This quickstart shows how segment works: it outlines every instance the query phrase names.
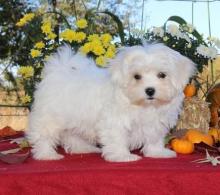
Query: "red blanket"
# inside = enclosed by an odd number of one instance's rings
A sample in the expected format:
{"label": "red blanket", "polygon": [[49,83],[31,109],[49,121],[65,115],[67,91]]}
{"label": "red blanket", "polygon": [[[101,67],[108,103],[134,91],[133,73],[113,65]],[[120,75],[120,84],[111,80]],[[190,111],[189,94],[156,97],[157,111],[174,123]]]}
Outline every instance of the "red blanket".
{"label": "red blanket", "polygon": [[178,158],[170,159],[158,159],[144,158],[138,162],[126,163],[110,163],[103,160],[99,154],[85,154],[83,155],[66,155],[64,160],[56,161],[38,161],[28,158],[26,162],[22,164],[10,165],[0,162],[0,195],[7,195],[25,194],[50,195],[68,195],[73,194],[82,195],[86,194],[91,195],[114,195],[123,194],[127,195],[146,194],[152,195],[173,194],[185,194],[190,195],[203,194],[211,194],[216,195],[220,193],[220,166],[214,167],[210,164],[198,164],[191,161],[205,156],[197,154],[187,155],[179,155]]}

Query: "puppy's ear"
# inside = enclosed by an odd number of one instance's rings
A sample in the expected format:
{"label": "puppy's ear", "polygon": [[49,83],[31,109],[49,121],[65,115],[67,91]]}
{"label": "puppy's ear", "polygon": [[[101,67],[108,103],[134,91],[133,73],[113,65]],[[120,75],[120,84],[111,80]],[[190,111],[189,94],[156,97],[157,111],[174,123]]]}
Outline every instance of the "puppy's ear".
{"label": "puppy's ear", "polygon": [[175,52],[174,61],[174,62],[176,66],[176,81],[175,85],[176,85],[178,89],[184,89],[184,88],[189,81],[190,78],[195,74],[196,70],[196,64],[193,62],[188,58],[175,51],[173,52]]}
{"label": "puppy's ear", "polygon": [[123,80],[123,74],[124,70],[122,70],[126,67],[123,66],[125,59],[125,57],[126,53],[125,55],[127,48],[125,47],[119,49],[115,58],[110,60],[109,63],[109,68],[111,76],[113,82],[117,84],[121,84]]}

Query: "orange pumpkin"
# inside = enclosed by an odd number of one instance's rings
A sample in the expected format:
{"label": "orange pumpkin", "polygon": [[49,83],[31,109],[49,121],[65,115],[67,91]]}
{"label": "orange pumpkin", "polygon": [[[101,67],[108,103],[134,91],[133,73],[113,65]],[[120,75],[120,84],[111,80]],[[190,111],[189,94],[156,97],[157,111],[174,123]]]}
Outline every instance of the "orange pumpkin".
{"label": "orange pumpkin", "polygon": [[171,141],[171,146],[174,151],[181,154],[191,154],[194,150],[194,144],[191,142],[187,140],[183,139],[178,139],[176,138]]}
{"label": "orange pumpkin", "polygon": [[211,128],[208,133],[210,135],[214,138],[215,142],[219,142],[220,140],[220,129],[212,128]]}
{"label": "orange pumpkin", "polygon": [[184,90],[185,97],[191,97],[195,95],[196,93],[196,87],[192,84],[187,84],[187,85]]}
{"label": "orange pumpkin", "polygon": [[203,142],[211,146],[213,145],[213,139],[211,135],[202,133],[200,131],[193,129],[191,129],[187,131],[184,137],[184,138],[193,143],[198,143]]}

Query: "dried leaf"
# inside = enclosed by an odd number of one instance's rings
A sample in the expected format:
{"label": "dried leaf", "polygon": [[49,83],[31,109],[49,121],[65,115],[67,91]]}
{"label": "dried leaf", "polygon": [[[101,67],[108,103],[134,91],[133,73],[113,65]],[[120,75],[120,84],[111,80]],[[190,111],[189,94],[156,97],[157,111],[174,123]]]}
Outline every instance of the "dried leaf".
{"label": "dried leaf", "polygon": [[200,153],[206,153],[206,149],[208,152],[208,153],[213,154],[220,154],[219,148],[217,147],[212,146],[205,144],[207,143],[201,142],[197,144],[194,144],[195,148],[195,152],[196,151]]}
{"label": "dried leaf", "polygon": [[13,148],[15,149],[4,150],[6,151],[1,151],[0,153],[4,155],[9,154],[16,153],[20,151],[22,149],[18,148]]}
{"label": "dried leaf", "polygon": [[218,166],[216,165],[220,164],[220,161],[217,159],[220,159],[220,156],[216,156],[216,157],[210,155],[208,151],[206,149],[206,157],[202,159],[198,159],[191,162],[202,163],[211,163],[213,167],[214,166]]}

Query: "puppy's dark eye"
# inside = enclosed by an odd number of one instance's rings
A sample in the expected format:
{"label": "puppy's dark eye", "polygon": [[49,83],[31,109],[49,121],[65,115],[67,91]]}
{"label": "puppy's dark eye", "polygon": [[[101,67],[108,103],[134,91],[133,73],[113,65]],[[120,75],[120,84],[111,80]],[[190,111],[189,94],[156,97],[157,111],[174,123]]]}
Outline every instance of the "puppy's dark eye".
{"label": "puppy's dark eye", "polygon": [[164,79],[167,75],[165,73],[161,72],[159,72],[157,76],[159,78]]}
{"label": "puppy's dark eye", "polygon": [[136,80],[140,80],[142,78],[141,75],[137,74],[135,74],[134,77]]}

